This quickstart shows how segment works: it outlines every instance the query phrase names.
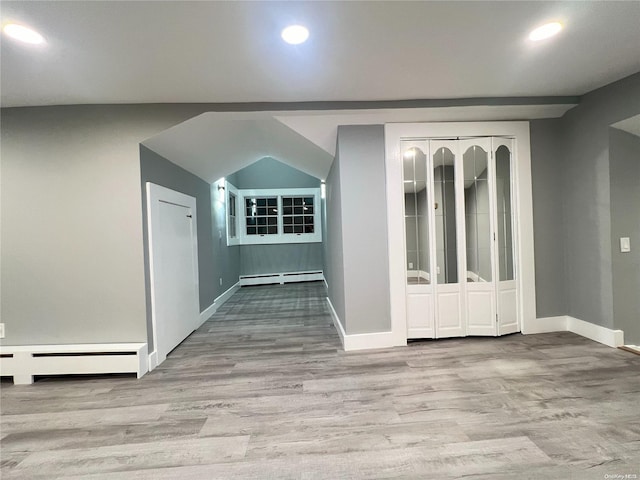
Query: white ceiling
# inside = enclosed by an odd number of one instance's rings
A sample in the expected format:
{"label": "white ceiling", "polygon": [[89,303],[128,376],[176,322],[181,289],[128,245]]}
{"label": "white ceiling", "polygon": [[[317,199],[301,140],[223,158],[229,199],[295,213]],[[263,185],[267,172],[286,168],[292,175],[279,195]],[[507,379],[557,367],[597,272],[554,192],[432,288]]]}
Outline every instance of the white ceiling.
{"label": "white ceiling", "polygon": [[[278,102],[579,95],[640,70],[640,1],[612,2],[585,1],[569,2],[516,1],[512,2],[385,2],[105,1],[2,1],[1,22],[18,21],[39,30],[49,42],[43,47],[24,46],[4,37],[1,46],[1,106],[19,106],[63,104],[213,102]],[[526,39],[529,29],[550,20],[561,20],[567,27],[558,37],[534,45]],[[305,23],[312,33],[308,42],[300,46],[285,45],[279,38],[280,29],[293,22]]]}
{"label": "white ceiling", "polygon": [[211,183],[265,157],[271,157],[318,178],[324,180],[328,174],[335,154],[338,125],[368,125],[398,122],[457,121],[490,121],[560,117],[574,104],[553,104],[552,105],[486,106],[344,111],[208,112],[166,130],[144,141],[144,145],[198,176]]}
{"label": "white ceiling", "polygon": [[169,129],[143,142],[147,147],[210,183],[239,170],[265,157],[271,157],[318,178],[325,179],[333,160],[333,156],[272,117],[269,113],[211,113],[203,114]]}

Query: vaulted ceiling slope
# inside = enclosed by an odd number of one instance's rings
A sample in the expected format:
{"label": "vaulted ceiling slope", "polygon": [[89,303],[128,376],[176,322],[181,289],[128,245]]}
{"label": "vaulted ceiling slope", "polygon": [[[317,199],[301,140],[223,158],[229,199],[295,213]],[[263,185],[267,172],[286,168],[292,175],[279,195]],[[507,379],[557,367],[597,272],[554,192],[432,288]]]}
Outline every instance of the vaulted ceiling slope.
{"label": "vaulted ceiling slope", "polygon": [[159,133],[143,142],[145,146],[203,179],[211,183],[265,157],[271,157],[308,174],[323,180],[327,177],[335,155],[338,125],[361,125],[397,122],[506,120],[560,117],[575,104],[553,103],[542,103],[535,105],[483,105],[425,108],[302,111],[207,112]]}
{"label": "vaulted ceiling slope", "polygon": [[[415,2],[393,1],[368,2],[134,1],[2,1],[1,22],[17,21],[37,29],[48,40],[44,46],[24,46],[3,37],[1,45],[1,101],[3,107],[68,104],[214,102],[276,102],[580,95],[640,70],[640,1],[584,1],[568,2],[520,1],[506,2]],[[527,39],[529,30],[552,19],[565,23],[565,29],[555,38],[534,44]],[[311,32],[308,42],[298,46],[285,45],[280,38],[281,28],[295,22],[305,24]]]}
{"label": "vaulted ceiling slope", "polygon": [[210,112],[198,116],[169,129],[143,142],[145,146],[210,183],[235,172],[265,157],[270,157],[315,177],[325,179],[333,160],[332,155],[266,113],[216,113]]}

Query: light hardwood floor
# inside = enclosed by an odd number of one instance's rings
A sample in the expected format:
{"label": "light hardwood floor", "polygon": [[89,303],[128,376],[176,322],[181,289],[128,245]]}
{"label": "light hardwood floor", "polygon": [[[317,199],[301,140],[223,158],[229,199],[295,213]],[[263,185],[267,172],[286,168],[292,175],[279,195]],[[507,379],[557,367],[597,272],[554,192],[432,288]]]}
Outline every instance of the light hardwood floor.
{"label": "light hardwood floor", "polygon": [[2,382],[0,448],[3,479],[359,479],[363,478],[574,479],[640,478],[640,356],[603,346],[570,333],[415,342],[404,348],[352,353],[343,353],[326,305],[322,283],[244,288],[172,353],[163,364],[140,380],[127,376],[45,378],[28,387]]}

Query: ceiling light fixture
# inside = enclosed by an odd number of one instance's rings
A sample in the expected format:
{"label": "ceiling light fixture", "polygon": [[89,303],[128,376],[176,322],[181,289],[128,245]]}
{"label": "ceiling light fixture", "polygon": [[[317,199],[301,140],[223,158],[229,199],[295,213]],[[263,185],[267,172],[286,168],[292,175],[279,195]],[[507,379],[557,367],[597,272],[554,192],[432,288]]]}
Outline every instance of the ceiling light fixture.
{"label": "ceiling light fixture", "polygon": [[309,36],[309,32],[307,28],[303,26],[299,25],[291,25],[282,30],[281,35],[282,39],[286,42],[293,45],[301,44],[307,40]]}
{"label": "ceiling light fixture", "polygon": [[529,39],[532,41],[537,41],[545,39],[554,36],[562,30],[563,26],[560,22],[552,22],[541,26],[533,30],[529,35]]}
{"label": "ceiling light fixture", "polygon": [[25,43],[34,44],[41,44],[45,42],[44,37],[37,32],[27,27],[17,24],[8,24],[3,27],[4,33],[10,37]]}

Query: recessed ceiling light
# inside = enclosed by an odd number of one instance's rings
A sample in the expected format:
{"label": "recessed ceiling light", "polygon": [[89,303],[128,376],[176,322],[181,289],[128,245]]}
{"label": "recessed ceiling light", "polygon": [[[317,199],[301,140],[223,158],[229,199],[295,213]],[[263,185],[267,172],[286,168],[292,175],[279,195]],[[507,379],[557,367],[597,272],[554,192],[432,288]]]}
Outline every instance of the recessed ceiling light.
{"label": "recessed ceiling light", "polygon": [[281,35],[284,41],[290,44],[295,45],[300,44],[306,41],[309,36],[309,32],[307,28],[303,26],[299,25],[293,25],[289,26],[282,30]]}
{"label": "recessed ceiling light", "polygon": [[32,44],[41,44],[45,42],[44,37],[37,32],[24,26],[17,24],[8,24],[3,27],[4,33],[13,38],[22,42]]}
{"label": "recessed ceiling light", "polygon": [[545,39],[554,36],[562,30],[563,26],[560,22],[552,22],[541,26],[533,30],[529,35],[529,39],[533,41],[537,41]]}

